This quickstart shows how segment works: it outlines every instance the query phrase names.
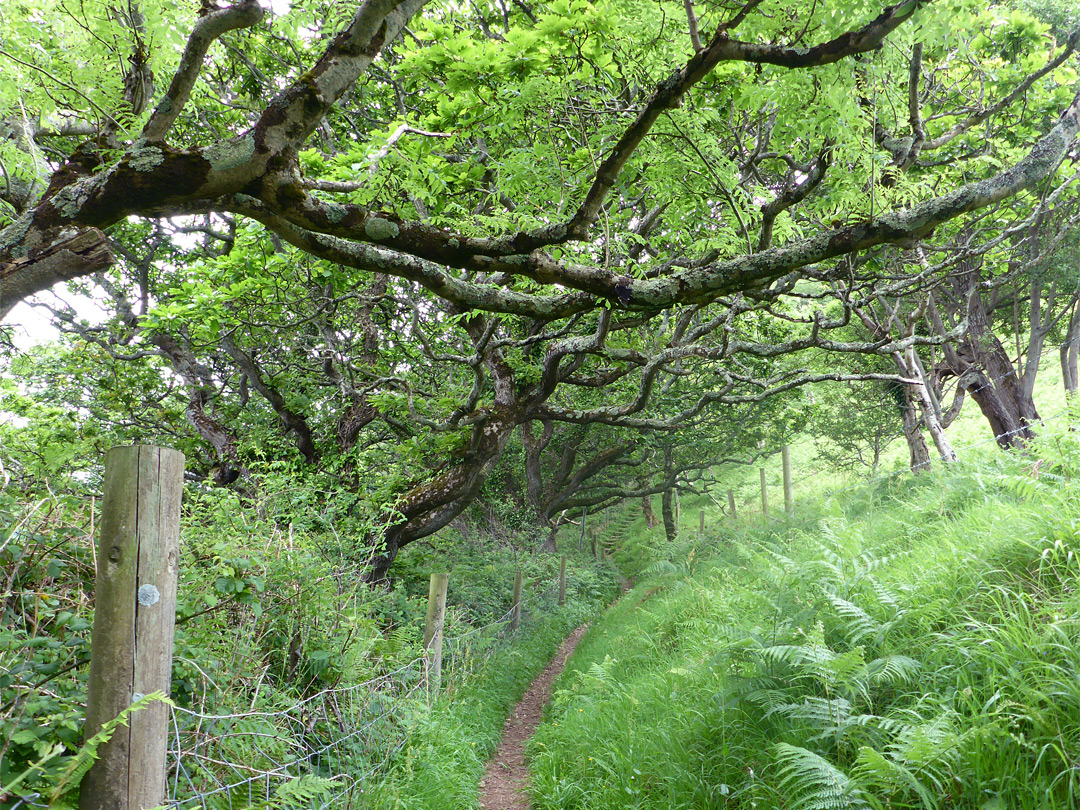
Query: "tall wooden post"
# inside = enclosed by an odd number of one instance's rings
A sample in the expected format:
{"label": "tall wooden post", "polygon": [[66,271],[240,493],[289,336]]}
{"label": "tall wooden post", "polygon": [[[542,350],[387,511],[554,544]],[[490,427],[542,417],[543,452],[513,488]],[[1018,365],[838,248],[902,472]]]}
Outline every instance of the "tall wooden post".
{"label": "tall wooden post", "polygon": [[566,555],[562,553],[560,561],[559,584],[559,594],[558,603],[560,606],[565,605],[566,597]]}
{"label": "tall wooden post", "polygon": [[760,478],[761,494],[763,514],[767,519],[769,515],[768,502],[767,486],[766,479],[766,472],[765,468],[760,468]]}
{"label": "tall wooden post", "polygon": [[703,536],[705,532],[705,510],[701,509],[699,517],[699,535]]}
{"label": "tall wooden post", "polygon": [[782,452],[783,484],[784,489],[785,509],[786,514],[789,518],[793,515],[794,507],[792,475],[791,467],[790,450],[788,445],[783,445]]}
{"label": "tall wooden post", "polygon": [[443,634],[448,581],[448,573],[433,573],[430,577],[428,606],[426,615],[424,647],[427,655],[429,676],[435,690],[439,690],[441,679]]}
{"label": "tall wooden post", "polygon": [[[183,486],[184,455],[176,450],[149,446],[115,447],[106,454],[104,487],[95,590],[95,617],[92,633],[85,734],[88,739],[142,696],[156,692],[170,693],[179,551],[180,504]],[[167,705],[154,701],[129,716],[127,726],[118,726],[110,740],[98,748],[98,758],[80,783],[80,810],[146,810],[164,804],[168,721]]]}
{"label": "tall wooden post", "polygon": [[727,493],[728,499],[729,508],[731,517],[734,522],[737,518],[736,504],[734,494],[732,489],[729,489]]}
{"label": "tall wooden post", "polygon": [[520,625],[521,611],[522,577],[522,573],[518,570],[515,574],[513,589],[513,599],[511,619],[511,630],[516,631]]}

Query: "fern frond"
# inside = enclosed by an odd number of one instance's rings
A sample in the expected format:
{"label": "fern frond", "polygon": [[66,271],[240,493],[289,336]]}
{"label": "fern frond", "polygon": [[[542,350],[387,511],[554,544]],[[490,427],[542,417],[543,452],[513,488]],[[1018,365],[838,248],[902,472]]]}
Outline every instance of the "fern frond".
{"label": "fern frond", "polygon": [[294,810],[301,807],[310,807],[315,800],[328,798],[328,794],[341,787],[341,783],[334,779],[307,774],[289,780],[281,784],[276,788],[272,797],[257,805],[253,806],[252,810]]}
{"label": "fern frond", "polygon": [[815,644],[804,644],[802,645],[775,645],[765,648],[761,652],[762,657],[776,663],[791,667],[819,666],[833,660],[835,656],[832,650],[826,646]]}
{"label": "fern frond", "polygon": [[955,768],[961,752],[962,736],[956,732],[954,716],[946,712],[928,721],[910,724],[898,734],[896,740],[889,750],[890,758],[903,764],[932,781],[938,791],[947,783],[950,772]]}
{"label": "fern frond", "polygon": [[[734,706],[740,702],[744,702],[765,710],[767,714],[790,701],[790,694],[778,688],[749,688],[741,691],[736,689],[729,693],[730,697],[727,706]],[[745,686],[751,686],[755,682],[749,681]]]}
{"label": "fern frond", "polygon": [[867,666],[867,671],[872,682],[876,685],[894,686],[910,684],[914,682],[922,667],[920,662],[907,656],[899,655],[890,655],[871,661]]}
{"label": "fern frond", "polygon": [[[128,726],[129,718],[132,714],[145,708],[152,703],[161,702],[172,705],[170,700],[161,690],[141,697],[119,713],[116,717],[104,723],[98,732],[85,741],[71,760],[55,785],[50,802],[55,803],[60,796],[79,782],[97,760],[99,748],[110,740],[118,727]],[[6,790],[11,786],[4,786]]]}
{"label": "fern frond", "polygon": [[668,560],[658,560],[647,567],[643,572],[644,576],[653,577],[678,576],[686,576],[689,572],[685,565],[672,562]]}
{"label": "fern frond", "polygon": [[775,705],[765,715],[777,714],[795,720],[810,724],[816,728],[834,730],[848,724],[852,715],[852,703],[842,698],[827,699],[818,697],[805,697],[801,703],[787,703]]}
{"label": "fern frond", "polygon": [[839,615],[845,622],[841,629],[848,641],[853,644],[858,644],[865,640],[877,637],[882,628],[882,624],[869,615],[861,608],[853,603],[834,594],[828,594],[827,598]]}
{"label": "fern frond", "polygon": [[780,767],[778,787],[780,791],[790,796],[792,810],[870,810],[871,806],[865,794],[856,781],[827,759],[807,749],[785,743],[778,743],[773,748]]}
{"label": "fern frond", "polygon": [[935,792],[922,783],[911,769],[888,757],[872,747],[864,746],[859,749],[859,753],[852,771],[862,784],[878,786],[891,794],[904,793],[910,791],[917,795],[923,806],[929,810],[937,810],[938,804]]}
{"label": "fern frond", "polygon": [[901,601],[898,595],[874,578],[871,578],[868,583],[880,605],[888,609],[889,614],[895,619],[902,617],[907,611],[901,606]]}

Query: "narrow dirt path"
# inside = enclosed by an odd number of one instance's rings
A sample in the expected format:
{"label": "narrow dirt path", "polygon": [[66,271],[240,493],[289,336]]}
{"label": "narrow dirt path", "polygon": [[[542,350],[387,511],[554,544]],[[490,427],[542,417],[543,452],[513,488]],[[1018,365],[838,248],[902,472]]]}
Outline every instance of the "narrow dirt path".
{"label": "narrow dirt path", "polygon": [[480,810],[528,810],[531,802],[527,793],[528,773],[524,752],[525,743],[532,737],[541,720],[543,709],[551,697],[553,682],[563,670],[567,660],[582,638],[588,626],[584,625],[574,630],[563,642],[555,655],[542,672],[532,683],[522,698],[514,708],[504,725],[502,741],[493,759],[489,761],[485,775],[481,782]]}

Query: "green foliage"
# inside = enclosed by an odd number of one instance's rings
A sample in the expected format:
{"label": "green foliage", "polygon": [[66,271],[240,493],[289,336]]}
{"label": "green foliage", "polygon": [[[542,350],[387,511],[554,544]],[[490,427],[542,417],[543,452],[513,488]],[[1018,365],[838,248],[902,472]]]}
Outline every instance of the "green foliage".
{"label": "green foliage", "polygon": [[90,620],[86,607],[94,578],[93,546],[87,530],[90,522],[88,498],[44,492],[41,497],[23,498],[10,486],[0,488],[0,664],[0,762],[0,783],[6,784],[22,773],[24,790],[33,790],[62,772],[80,745],[85,690],[75,672],[88,661]]}
{"label": "green foliage", "polygon": [[71,810],[77,806],[77,795],[72,795],[83,777],[90,769],[98,757],[98,749],[111,739],[117,728],[128,726],[129,716],[154,702],[171,702],[163,693],[157,692],[141,697],[102,726],[100,730],[88,739],[72,755],[66,755],[66,746],[61,742],[40,753],[40,758],[30,764],[22,772],[0,783],[0,801],[14,797],[35,795],[30,789],[36,786],[48,786],[49,807],[58,810]]}
{"label": "green foliage", "polygon": [[602,604],[595,601],[570,599],[565,607],[535,615],[533,620],[522,625],[517,643],[499,650],[481,664],[474,676],[433,703],[430,713],[424,713],[418,720],[384,780],[375,785],[369,799],[374,806],[396,810],[463,809],[476,806],[480,781],[487,761],[498,746],[506,716],[532,680],[544,667],[567,634],[575,627],[595,617]]}

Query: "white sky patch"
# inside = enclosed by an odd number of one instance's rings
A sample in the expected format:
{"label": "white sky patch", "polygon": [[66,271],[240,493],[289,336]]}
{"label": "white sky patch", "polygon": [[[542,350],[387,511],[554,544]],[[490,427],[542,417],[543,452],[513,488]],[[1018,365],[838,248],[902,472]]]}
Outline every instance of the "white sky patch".
{"label": "white sky patch", "polygon": [[24,351],[34,346],[55,340],[59,333],[47,318],[26,303],[20,303],[14,307],[5,319],[4,325],[12,328],[12,342],[18,351]]}
{"label": "white sky patch", "polygon": [[[61,332],[53,325],[51,316],[48,312],[25,302],[16,305],[4,320],[3,326],[12,328],[12,342],[18,351],[25,351],[32,347],[57,340]],[[78,317],[91,324],[98,324],[110,317],[108,313],[87,296],[71,294],[64,283],[57,285],[55,292],[44,292],[41,296],[55,296],[74,309]]]}

